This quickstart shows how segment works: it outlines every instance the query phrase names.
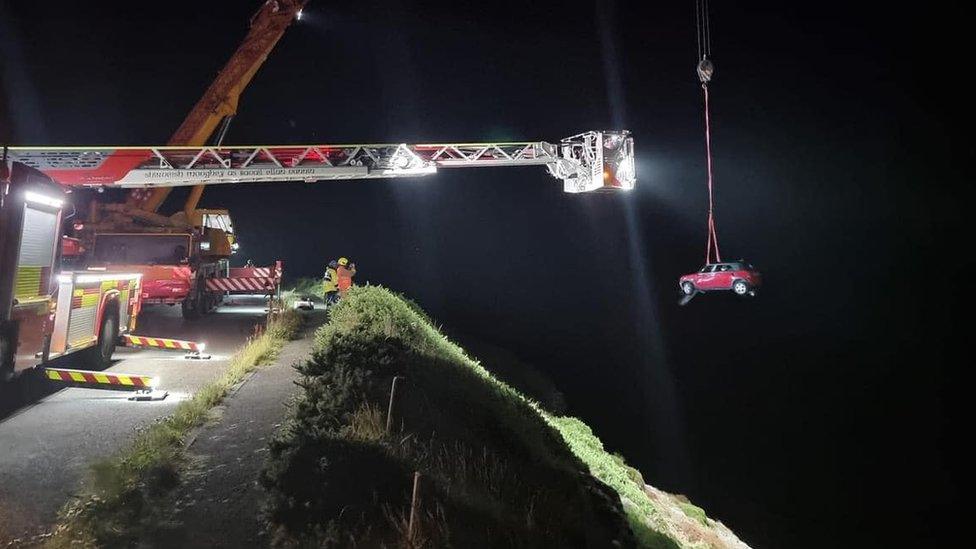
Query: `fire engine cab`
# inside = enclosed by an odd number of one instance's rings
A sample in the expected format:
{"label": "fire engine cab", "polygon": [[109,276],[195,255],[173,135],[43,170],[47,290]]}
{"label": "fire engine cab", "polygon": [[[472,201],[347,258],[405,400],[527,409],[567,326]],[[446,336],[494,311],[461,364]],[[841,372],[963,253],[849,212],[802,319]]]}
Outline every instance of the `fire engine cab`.
{"label": "fire engine cab", "polygon": [[132,332],[135,328],[141,304],[140,274],[104,270],[60,271],[62,209],[68,203],[64,189],[42,173],[20,163],[4,161],[0,165],[0,381],[59,357],[74,354],[85,366],[102,367],[110,360],[120,335]]}

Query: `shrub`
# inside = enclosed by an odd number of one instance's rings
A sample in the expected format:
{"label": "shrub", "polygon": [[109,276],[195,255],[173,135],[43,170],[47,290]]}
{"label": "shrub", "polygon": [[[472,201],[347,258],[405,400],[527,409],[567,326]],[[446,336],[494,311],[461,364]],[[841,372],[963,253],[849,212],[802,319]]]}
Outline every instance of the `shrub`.
{"label": "shrub", "polygon": [[[293,422],[272,442],[269,463],[261,480],[269,492],[268,515],[282,543],[340,545],[351,540],[390,544],[402,543],[404,515],[408,512],[412,471],[423,473],[422,534],[424,541],[435,546],[604,546],[615,540],[629,546],[634,544],[617,496],[589,474],[533,403],[497,380],[439,332],[417,308],[380,287],[355,288],[332,311],[329,323],[318,330],[313,358],[301,366],[303,397],[295,406]],[[393,378],[400,376],[392,432],[385,434],[385,417]],[[350,486],[345,479],[359,479]]]}

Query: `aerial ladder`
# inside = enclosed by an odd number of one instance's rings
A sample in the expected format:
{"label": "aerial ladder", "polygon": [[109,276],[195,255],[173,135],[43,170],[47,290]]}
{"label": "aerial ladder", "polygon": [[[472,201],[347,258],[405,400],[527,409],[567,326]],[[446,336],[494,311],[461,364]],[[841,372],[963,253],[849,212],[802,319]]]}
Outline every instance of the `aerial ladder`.
{"label": "aerial ladder", "polygon": [[[88,362],[106,364],[118,339],[133,332],[143,300],[144,274],[123,268],[62,270],[61,212],[70,199],[70,188],[115,188],[149,190],[206,184],[309,182],[433,176],[442,169],[541,166],[562,183],[565,193],[633,190],[636,181],[633,138],[625,131],[589,131],[551,143],[542,141],[469,143],[305,145],[268,146],[22,147],[3,148],[0,167],[0,381],[18,371],[40,365],[63,355],[84,352]],[[241,273],[239,277],[207,279],[207,291],[227,291],[221,284],[246,278],[280,281],[280,263],[270,272]],[[178,240],[177,246],[204,247],[206,240]]]}
{"label": "aerial ladder", "polygon": [[562,182],[564,192],[575,193],[603,190],[631,190],[636,182],[633,142],[628,131],[588,131],[552,143],[543,141],[499,142],[344,144],[283,145],[273,146],[248,145],[104,147],[12,147],[7,150],[10,159],[39,170],[62,185],[103,189],[120,188],[148,191],[183,186],[231,183],[348,180],[430,176],[442,169],[541,166]]}

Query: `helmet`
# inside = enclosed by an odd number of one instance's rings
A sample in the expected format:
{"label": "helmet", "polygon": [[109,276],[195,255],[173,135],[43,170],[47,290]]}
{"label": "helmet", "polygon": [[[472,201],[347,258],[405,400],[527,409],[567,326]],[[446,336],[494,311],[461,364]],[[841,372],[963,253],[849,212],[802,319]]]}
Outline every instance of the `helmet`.
{"label": "helmet", "polygon": [[344,266],[348,265],[349,261],[348,258],[342,257],[338,259],[338,264],[342,266]]}
{"label": "helmet", "polygon": [[336,260],[332,260],[328,263],[328,267],[333,268],[337,267],[338,264]]}

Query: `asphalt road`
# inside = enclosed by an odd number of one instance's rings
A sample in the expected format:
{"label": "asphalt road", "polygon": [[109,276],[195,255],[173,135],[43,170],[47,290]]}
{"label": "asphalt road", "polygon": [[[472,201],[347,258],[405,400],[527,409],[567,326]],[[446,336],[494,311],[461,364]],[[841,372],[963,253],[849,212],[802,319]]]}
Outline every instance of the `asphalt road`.
{"label": "asphalt road", "polygon": [[[138,429],[172,412],[176,405],[222,372],[229,358],[265,317],[263,299],[251,297],[237,297],[204,319],[190,322],[182,320],[178,307],[148,308],[141,315],[137,334],[206,342],[210,360],[185,360],[181,352],[122,348],[115,353],[116,362],[105,371],[157,376],[160,388],[170,392],[162,401],[138,402],[128,400],[128,393],[73,387],[55,391],[44,390],[20,402],[0,413],[0,548],[15,539],[25,540],[48,530],[55,520],[59,509],[77,490],[90,462],[110,455],[133,438]],[[72,367],[69,356],[61,366]]]}

